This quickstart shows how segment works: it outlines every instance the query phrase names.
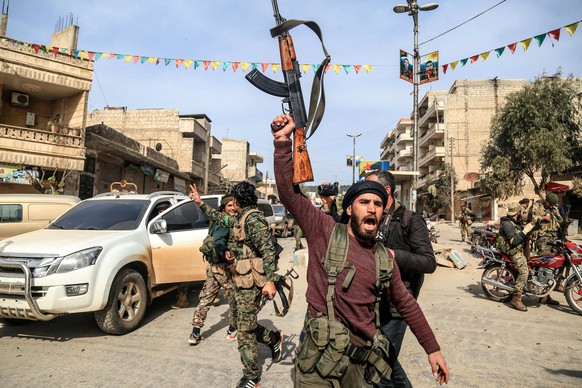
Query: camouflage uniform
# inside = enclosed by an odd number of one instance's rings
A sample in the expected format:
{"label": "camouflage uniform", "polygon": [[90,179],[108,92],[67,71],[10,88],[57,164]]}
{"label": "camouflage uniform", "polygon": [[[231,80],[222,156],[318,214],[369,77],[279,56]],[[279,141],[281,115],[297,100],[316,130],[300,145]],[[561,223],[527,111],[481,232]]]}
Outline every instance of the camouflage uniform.
{"label": "camouflage uniform", "polygon": [[[546,207],[545,201],[540,199],[534,203],[532,210],[532,223],[536,224],[539,222],[541,228],[537,232],[537,238],[535,242],[536,250],[538,254],[542,254],[552,252],[553,248],[547,244],[560,238],[561,224],[563,220],[556,205],[552,207]],[[545,215],[550,215],[550,221],[542,220]]]}
{"label": "camouflage uniform", "polygon": [[472,233],[470,226],[472,222],[474,215],[470,209],[466,208],[461,210],[458,219],[460,224],[461,234],[461,241],[469,240]]}
{"label": "camouflage uniform", "polygon": [[[260,373],[258,361],[258,342],[271,346],[278,342],[280,337],[280,332],[273,331],[258,324],[257,319],[261,297],[262,288],[255,286],[246,289],[240,288],[234,283],[233,288],[233,294],[229,301],[234,326],[237,330],[238,349],[243,367],[243,373],[245,377],[254,380],[260,379]],[[274,260],[275,252],[268,224],[263,214],[259,212],[252,213],[245,219],[245,236],[244,241],[236,240],[232,232],[233,228],[246,212],[257,208],[250,206],[243,209],[234,217],[223,216],[217,211],[203,203],[201,208],[213,222],[218,222],[231,228],[228,248],[235,258],[235,264],[242,255],[243,251],[243,244],[251,248],[258,257],[262,257],[266,280],[272,282],[276,280],[275,264]]]}
{"label": "camouflage uniform", "polygon": [[295,241],[295,251],[299,250],[304,248],[302,244],[302,243],[301,239],[303,235],[302,231],[298,224],[295,223],[293,226],[293,230]]}
{"label": "camouflage uniform", "polygon": [[[192,324],[195,327],[202,328],[210,308],[218,294],[221,287],[224,287],[224,297],[230,302],[230,297],[232,292],[233,286],[232,278],[228,269],[231,264],[223,263],[213,264],[209,263],[206,270],[207,277],[199,295],[199,303],[193,315]],[[233,321],[232,310],[229,309],[229,322],[234,328]]]}
{"label": "camouflage uniform", "polygon": [[521,224],[517,222],[511,217],[506,216],[501,218],[501,223],[498,237],[495,242],[496,248],[509,256],[519,271],[519,274],[516,280],[515,287],[515,292],[521,294],[528,277],[528,269],[527,260],[523,252],[524,244],[526,237],[522,231]]}

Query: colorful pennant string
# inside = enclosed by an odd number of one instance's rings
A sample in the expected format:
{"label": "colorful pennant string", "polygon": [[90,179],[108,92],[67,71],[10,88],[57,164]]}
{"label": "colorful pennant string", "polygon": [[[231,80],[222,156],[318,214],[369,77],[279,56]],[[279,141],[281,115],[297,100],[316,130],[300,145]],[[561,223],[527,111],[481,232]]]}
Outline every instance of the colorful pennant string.
{"label": "colorful pennant string", "polygon": [[[504,52],[505,48],[508,48],[512,55],[514,54],[519,42],[525,53],[534,39],[540,47],[548,36],[557,42],[559,41],[561,28],[560,28],[516,42],[507,45],[496,49],[466,58],[448,63],[441,66],[444,75],[450,67],[450,71],[454,71],[459,61],[462,67],[469,61],[474,64],[478,59],[480,57],[482,61],[486,60],[491,52],[494,51],[497,58],[500,58]],[[561,27],[566,29],[570,36],[573,36],[580,22],[579,21],[563,27]]]}

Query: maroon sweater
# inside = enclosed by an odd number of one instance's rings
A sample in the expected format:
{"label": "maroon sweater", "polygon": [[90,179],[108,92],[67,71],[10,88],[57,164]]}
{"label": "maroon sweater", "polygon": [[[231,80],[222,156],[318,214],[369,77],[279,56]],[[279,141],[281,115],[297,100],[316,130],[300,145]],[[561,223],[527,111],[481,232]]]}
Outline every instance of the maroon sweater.
{"label": "maroon sweater", "polygon": [[[277,187],[281,202],[292,215],[302,230],[309,246],[309,258],[307,274],[308,287],[306,293],[308,308],[312,316],[320,313],[327,315],[326,297],[327,293],[327,273],[323,264],[332,229],[335,223],[334,219],[313,205],[301,192],[299,187],[292,184],[292,165],[291,140],[275,140],[274,167]],[[335,288],[334,309],[336,318],[346,325],[352,333],[366,340],[371,340],[376,332],[374,311],[376,274],[375,247],[369,248],[360,245],[356,239],[350,235],[347,260],[355,266],[356,273],[347,291],[342,290],[342,285],[348,271],[343,271],[338,275]],[[427,354],[441,350],[425,317],[416,301],[402,283],[398,267],[394,261],[394,269],[389,287],[385,291],[385,297],[396,307]]]}

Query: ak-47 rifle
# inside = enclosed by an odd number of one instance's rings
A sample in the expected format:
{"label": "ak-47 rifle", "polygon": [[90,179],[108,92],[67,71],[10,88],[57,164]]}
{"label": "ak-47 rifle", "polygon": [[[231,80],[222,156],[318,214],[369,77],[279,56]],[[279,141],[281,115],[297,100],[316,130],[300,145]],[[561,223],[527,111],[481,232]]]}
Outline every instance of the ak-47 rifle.
{"label": "ak-47 rifle", "polygon": [[[274,281],[275,287],[281,299],[282,309],[283,310],[279,310],[278,306],[275,300],[273,298],[274,307],[276,315],[282,317],[286,315],[289,309],[292,302],[293,296],[293,279],[298,279],[299,276],[295,270],[292,268],[283,275],[278,275],[276,280]],[[268,295],[263,295],[259,307],[259,312],[270,299]],[[290,292],[288,298],[285,294],[285,288]]]}
{"label": "ak-47 rifle", "polygon": [[[322,119],[325,108],[325,96],[323,86],[323,79],[330,57],[323,43],[321,31],[318,25],[314,21],[286,20],[280,16],[277,0],[272,0],[273,11],[277,26],[270,30],[271,36],[278,38],[280,50],[282,72],[284,77],[284,82],[275,81],[265,76],[255,68],[244,78],[256,87],[266,93],[283,98],[283,112],[291,114],[296,126],[293,137],[293,166],[294,170],[293,183],[297,184],[314,180],[310,159],[306,146],[306,140],[314,133]],[[313,82],[310,101],[309,115],[306,111],[300,81],[301,74],[292,39],[288,31],[302,23],[315,32],[322,44],[323,51],[326,57],[316,72]],[[310,128],[309,134],[306,138],[306,131]]]}

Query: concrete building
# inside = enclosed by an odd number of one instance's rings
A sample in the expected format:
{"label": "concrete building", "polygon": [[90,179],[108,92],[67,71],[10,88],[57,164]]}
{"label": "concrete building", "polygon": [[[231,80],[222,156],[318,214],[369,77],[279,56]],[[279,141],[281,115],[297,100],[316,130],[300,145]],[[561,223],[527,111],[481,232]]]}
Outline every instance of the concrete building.
{"label": "concrete building", "polygon": [[[496,213],[497,205],[484,195],[471,192],[479,176],[481,150],[489,139],[491,120],[503,105],[508,95],[521,89],[526,84],[525,80],[462,80],[456,81],[448,91],[430,91],[419,100],[418,144],[419,148],[418,163],[418,192],[425,190],[428,182],[437,177],[437,166],[443,162],[450,164],[454,167],[458,180],[456,191],[455,210],[459,210],[461,197],[470,203],[480,219],[486,220],[498,218]],[[413,147],[412,130],[412,120],[406,118],[400,120],[392,131],[388,133],[381,143],[381,159],[389,161],[401,185],[401,201],[409,205],[413,198],[406,195],[410,190],[414,174],[403,172],[412,170]],[[524,194],[533,194],[533,187],[524,187]],[[422,211],[422,202],[417,209]],[[446,216],[450,219],[450,209]]]}
{"label": "concrete building", "polygon": [[263,163],[263,157],[255,152],[250,152],[250,145],[248,141],[222,138],[222,146],[221,161],[223,165],[222,175],[225,179],[235,183],[245,180],[256,186],[263,181],[263,175],[262,171],[258,169],[258,164]]}
{"label": "concrete building", "polygon": [[220,174],[221,164],[220,155],[222,151],[222,145],[220,141],[211,135],[211,119],[204,114],[180,115],[176,109],[143,109],[129,110],[125,108],[107,107],[102,110],[93,110],[89,115],[87,121],[88,125],[97,125],[102,124],[117,131],[149,148],[153,148],[177,162],[177,171],[189,175],[191,181],[195,182],[204,194],[218,192],[223,185]]}
{"label": "concrete building", "polygon": [[[75,57],[69,54],[76,49],[77,26],[69,25],[54,34],[50,46],[31,44],[4,37],[0,38],[0,180],[9,182],[28,183],[35,179],[42,180],[47,189],[49,184],[47,178],[55,176],[53,182],[60,182],[66,177],[62,193],[76,195],[79,188],[79,174],[83,170],[85,159],[84,134],[88,94],[92,86],[93,62],[89,60]],[[1,31],[5,34],[8,15],[3,14]]]}

